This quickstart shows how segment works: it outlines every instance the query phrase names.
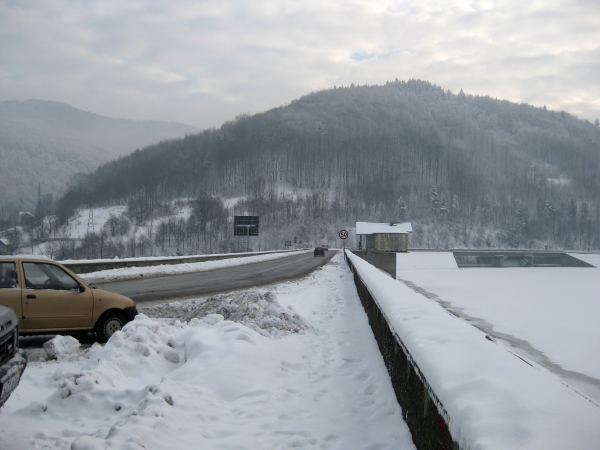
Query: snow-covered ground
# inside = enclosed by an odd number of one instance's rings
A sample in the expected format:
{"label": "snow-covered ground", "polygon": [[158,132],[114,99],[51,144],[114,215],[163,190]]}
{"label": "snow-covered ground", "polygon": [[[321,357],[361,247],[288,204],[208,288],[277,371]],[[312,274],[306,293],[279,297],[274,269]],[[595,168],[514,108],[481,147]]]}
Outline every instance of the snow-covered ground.
{"label": "snow-covered ground", "polygon": [[[349,255],[352,261],[392,328],[406,347],[446,412],[452,436],[463,449],[579,449],[584,450],[597,448],[600,441],[600,404],[582,394],[548,370],[529,358],[516,355],[512,349],[443,309],[440,305],[391,277],[354,255]],[[468,278],[459,278],[464,269],[422,269],[417,271],[427,275],[422,280],[433,283],[446,279],[441,270],[446,271],[448,277],[459,277],[457,284],[465,284],[464,294],[478,286],[477,282],[495,269],[474,269]],[[528,294],[520,298],[523,303],[534,302]],[[526,314],[527,309],[513,311],[513,315]],[[522,268],[520,273],[528,273],[535,268]],[[591,273],[598,273],[596,269],[579,269]],[[592,359],[597,356],[597,351],[587,355]],[[561,318],[568,321],[573,317]],[[496,269],[500,272],[510,269]]]}
{"label": "snow-covered ground", "polygon": [[241,291],[206,299],[195,299],[151,307],[102,346],[96,345],[80,351],[69,337],[56,338],[47,347],[59,359],[33,362],[27,367],[20,385],[0,412],[0,449],[46,448],[82,450],[111,449],[283,449],[287,448],[378,449],[410,449],[414,448],[381,357],[356,292],[350,271],[339,253],[325,266],[302,280],[281,284],[269,292],[262,290]]}
{"label": "snow-covered ground", "polygon": [[86,208],[83,208],[77,211],[69,220],[68,224],[64,226],[63,233],[70,238],[83,238],[89,231],[99,232],[112,214],[117,217],[127,211],[127,206],[123,205],[117,205],[115,206],[97,207],[93,208],[93,217],[90,219],[90,210]]}
{"label": "snow-covered ground", "polygon": [[[415,252],[422,263],[417,269],[398,269],[397,277],[441,304],[448,309],[488,333],[499,338],[514,350],[549,369],[600,403],[600,327],[597,322],[600,317],[600,268],[557,267],[543,268],[467,268],[463,269],[441,268],[451,253]],[[596,266],[600,267],[600,255],[571,254]],[[431,268],[426,268],[428,259]]]}
{"label": "snow-covered ground", "polygon": [[[414,447],[384,365],[356,292],[350,271],[339,254],[328,264],[301,280],[280,284],[270,290],[257,289],[143,307],[140,316],[105,344],[82,349],[73,337],[58,336],[44,346],[47,358],[39,360],[37,349],[18,387],[0,413],[0,449],[160,449],[175,448],[242,449],[328,448],[339,449],[401,449]],[[402,339],[450,416],[450,429],[463,448],[500,449],[595,448],[600,439],[600,404],[592,389],[585,390],[572,375],[581,374],[587,382],[596,375],[598,339],[594,321],[600,311],[593,295],[600,291],[598,268],[546,268],[456,269],[447,255],[427,252],[398,267],[408,287],[362,261],[356,260],[394,329]],[[101,275],[113,280],[152,269],[135,267],[126,272]],[[600,255],[581,255],[581,259],[600,267]],[[490,339],[467,321],[482,329],[489,326],[499,340]],[[159,270],[191,270],[166,265]],[[446,312],[441,306],[464,318],[459,320]],[[251,259],[233,259],[237,265]],[[205,268],[221,261],[201,263]]]}

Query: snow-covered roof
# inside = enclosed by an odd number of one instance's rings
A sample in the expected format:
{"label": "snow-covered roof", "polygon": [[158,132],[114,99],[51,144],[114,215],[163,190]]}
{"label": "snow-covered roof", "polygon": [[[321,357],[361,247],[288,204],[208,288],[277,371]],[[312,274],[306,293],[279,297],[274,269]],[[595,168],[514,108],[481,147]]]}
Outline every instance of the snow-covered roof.
{"label": "snow-covered roof", "polygon": [[393,234],[410,233],[412,232],[412,227],[410,222],[400,223],[394,223],[390,224],[389,222],[385,223],[356,222],[356,234],[359,235],[378,234],[383,233]]}

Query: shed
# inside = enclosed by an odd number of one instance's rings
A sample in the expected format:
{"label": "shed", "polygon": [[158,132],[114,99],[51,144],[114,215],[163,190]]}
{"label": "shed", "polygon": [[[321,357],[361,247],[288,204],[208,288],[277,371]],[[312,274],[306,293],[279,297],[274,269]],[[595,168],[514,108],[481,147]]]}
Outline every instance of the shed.
{"label": "shed", "polygon": [[378,252],[408,252],[408,234],[412,232],[411,222],[399,223],[394,222],[382,223],[356,222],[356,233],[359,237],[359,250],[372,250]]}

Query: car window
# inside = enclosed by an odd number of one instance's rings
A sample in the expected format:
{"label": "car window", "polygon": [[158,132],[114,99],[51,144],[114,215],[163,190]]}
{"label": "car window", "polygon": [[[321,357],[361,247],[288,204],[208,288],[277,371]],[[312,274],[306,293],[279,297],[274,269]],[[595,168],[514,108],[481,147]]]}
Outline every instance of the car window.
{"label": "car window", "polygon": [[14,288],[18,287],[17,277],[16,266],[14,262],[0,262],[0,288]]}
{"label": "car window", "polygon": [[25,276],[26,287],[29,289],[42,289],[65,290],[73,290],[79,288],[79,283],[66,272],[58,266],[52,264],[28,262],[24,262],[23,265]]}

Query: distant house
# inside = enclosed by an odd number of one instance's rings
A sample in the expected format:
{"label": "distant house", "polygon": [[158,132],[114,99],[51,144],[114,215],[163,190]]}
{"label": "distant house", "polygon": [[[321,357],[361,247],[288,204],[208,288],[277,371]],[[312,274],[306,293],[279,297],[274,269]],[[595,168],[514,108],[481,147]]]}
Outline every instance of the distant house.
{"label": "distant house", "polygon": [[19,215],[19,220],[21,225],[28,228],[34,225],[36,221],[36,220],[35,216],[31,213],[27,211],[25,212],[20,212]]}
{"label": "distant house", "polygon": [[6,255],[10,253],[10,245],[8,241],[6,239],[0,238],[0,255]]}
{"label": "distant house", "polygon": [[390,222],[392,223],[380,223],[356,222],[356,235],[359,236],[359,249],[364,251],[367,250],[378,252],[408,252],[408,236],[412,231],[412,227],[410,222],[400,223]]}

